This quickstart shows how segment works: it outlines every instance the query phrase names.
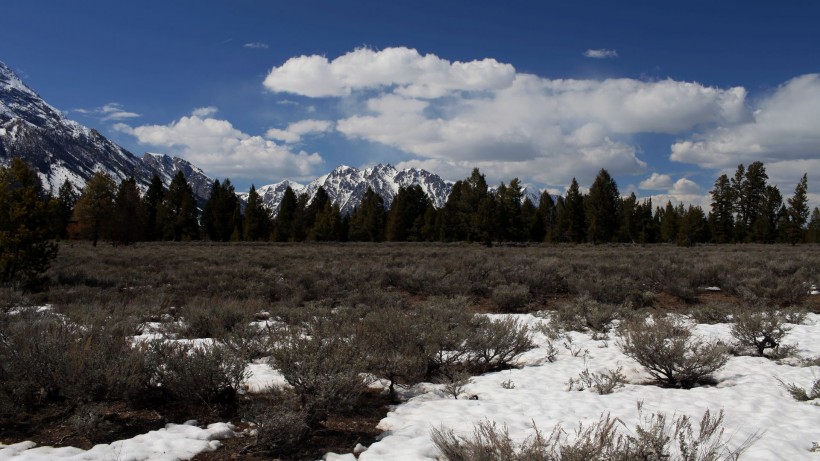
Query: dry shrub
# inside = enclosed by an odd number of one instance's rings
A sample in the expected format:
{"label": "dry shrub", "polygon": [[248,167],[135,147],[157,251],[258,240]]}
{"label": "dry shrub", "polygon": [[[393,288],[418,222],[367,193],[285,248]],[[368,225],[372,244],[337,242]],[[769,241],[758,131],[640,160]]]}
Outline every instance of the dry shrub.
{"label": "dry shrub", "polygon": [[305,421],[308,426],[315,427],[326,418],[329,413],[347,410],[355,404],[364,388],[364,383],[358,367],[363,363],[364,355],[356,340],[355,335],[346,333],[346,327],[337,323],[339,319],[327,318],[315,318],[302,328],[293,328],[281,329],[275,333],[274,341],[277,345],[271,352],[271,365],[281,372],[287,382],[292,386],[300,401],[300,410],[306,414]]}
{"label": "dry shrub", "polygon": [[556,321],[560,327],[566,330],[582,332],[588,330],[595,332],[606,332],[610,329],[612,322],[620,317],[621,308],[613,305],[600,303],[588,295],[585,294],[576,298],[570,302],[560,305],[556,312]]}
{"label": "dry shrub", "polygon": [[256,426],[256,449],[262,449],[274,455],[287,455],[300,448],[311,433],[307,423],[307,414],[300,407],[298,396],[290,390],[284,389],[273,389],[266,394],[257,399],[247,408],[243,412],[243,419],[254,422]]}
{"label": "dry shrub", "polygon": [[690,310],[691,317],[699,324],[708,324],[727,323],[731,321],[731,317],[735,309],[729,304],[717,302],[700,304]]}
{"label": "dry shrub", "polygon": [[529,333],[529,328],[519,320],[512,317],[507,317],[500,319],[491,319],[481,316],[474,319],[473,330],[468,337],[466,343],[466,348],[469,352],[469,368],[482,373],[509,368],[517,356],[535,347]]}
{"label": "dry shrub", "polygon": [[765,349],[771,349],[775,351],[779,348],[782,340],[791,329],[785,325],[785,319],[782,313],[773,310],[761,311],[754,311],[746,309],[736,311],[733,317],[734,322],[732,326],[731,332],[735,339],[743,346],[753,347],[759,356],[764,356]]}
{"label": "dry shrub", "polygon": [[142,359],[141,351],[134,349],[126,338],[126,333],[115,325],[102,323],[86,326],[77,325],[51,313],[36,313],[31,310],[0,318],[0,399],[6,403],[0,406],[11,409],[21,406],[31,407],[48,402],[64,401],[73,404],[111,399],[137,399],[148,389],[149,373]]}
{"label": "dry shrub", "polygon": [[530,297],[530,290],[528,286],[516,283],[506,285],[500,285],[493,288],[491,294],[490,298],[498,307],[503,312],[516,312],[522,310],[529,301]]}
{"label": "dry shrub", "polygon": [[183,308],[181,313],[183,320],[179,334],[185,338],[215,338],[220,339],[236,330],[241,329],[253,319],[254,312],[258,310],[244,302],[235,300],[219,300],[196,298],[192,302]]}
{"label": "dry shrub", "polygon": [[240,385],[247,377],[244,360],[225,346],[219,343],[194,345],[190,343],[155,340],[147,344],[146,357],[153,372],[152,383],[158,386],[168,398],[180,401],[226,404],[234,402]]}
{"label": "dry shrub", "polygon": [[786,383],[778,379],[781,384],[796,401],[808,401],[820,398],[820,379],[815,379],[811,386],[809,387],[808,391],[804,388],[794,383]]}
{"label": "dry shrub", "polygon": [[567,384],[569,391],[582,391],[586,389],[590,389],[600,395],[605,395],[613,393],[615,389],[623,387],[626,382],[626,378],[620,366],[613,370],[607,370],[601,373],[590,372],[588,367],[580,373],[578,378],[570,378]]}
{"label": "dry shrub", "polygon": [[471,437],[457,437],[451,429],[432,429],[431,436],[440,453],[440,458],[449,461],[624,461],[651,460],[698,461],[735,461],[758,439],[756,434],[734,448],[729,448],[728,441],[724,440],[723,411],[714,416],[708,409],[701,419],[698,431],[694,430],[691,418],[682,414],[671,419],[660,413],[643,418],[635,429],[624,433],[622,421],[607,414],[601,417],[597,422],[587,426],[579,425],[570,439],[561,425],[556,426],[548,437],[539,431],[518,445],[512,441],[506,427],[498,427],[494,422],[484,421],[477,425]]}
{"label": "dry shrub", "polygon": [[428,321],[418,316],[415,312],[394,308],[383,308],[369,311],[361,321],[359,338],[361,349],[365,355],[364,368],[374,375],[388,380],[391,399],[396,401],[395,384],[412,384],[423,379],[427,370],[428,358],[425,352],[424,339],[427,332]]}
{"label": "dry shrub", "polygon": [[620,328],[621,340],[619,345],[623,353],[635,360],[645,368],[649,374],[665,387],[678,387],[687,389],[706,381],[710,375],[722,367],[728,360],[728,355],[725,347],[716,342],[692,335],[691,328],[683,323],[666,318],[657,316],[643,322],[625,322]]}

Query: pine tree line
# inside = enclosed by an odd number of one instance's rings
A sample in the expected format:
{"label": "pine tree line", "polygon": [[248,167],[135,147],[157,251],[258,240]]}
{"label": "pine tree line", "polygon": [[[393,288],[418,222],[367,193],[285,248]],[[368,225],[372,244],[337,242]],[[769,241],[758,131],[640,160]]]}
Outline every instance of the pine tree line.
{"label": "pine tree line", "polygon": [[53,237],[111,241],[118,244],[157,240],[266,241],[288,242],[313,241],[434,241],[590,243],[673,243],[677,244],[755,242],[820,243],[820,209],[808,210],[806,174],[799,180],[792,197],[785,201],[777,187],[767,184],[768,177],[761,161],[747,166],[739,165],[733,178],[723,174],[715,181],[708,212],[696,205],[671,204],[654,207],[651,199],[638,201],[634,193],[622,198],[614,178],[603,168],[585,194],[574,177],[564,196],[553,196],[543,191],[536,204],[524,195],[518,178],[490,190],[483,174],[476,168],[468,178],[456,182],[444,206],[437,210],[420,186],[401,187],[389,208],[370,187],[359,205],[350,215],[343,215],[321,186],[312,197],[287,189],[275,217],[252,186],[246,202],[242,203],[229,179],[215,181],[200,216],[193,191],[183,174],[179,171],[166,190],[157,175],[143,195],[132,177],[117,184],[105,173],[95,173],[79,195],[67,180],[48,204],[49,213],[48,230]]}

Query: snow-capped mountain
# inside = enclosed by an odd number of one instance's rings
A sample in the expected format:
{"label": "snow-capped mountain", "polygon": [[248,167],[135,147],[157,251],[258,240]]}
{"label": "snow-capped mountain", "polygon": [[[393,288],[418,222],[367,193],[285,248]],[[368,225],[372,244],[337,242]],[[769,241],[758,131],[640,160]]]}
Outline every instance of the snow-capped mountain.
{"label": "snow-capped mountain", "polygon": [[210,191],[212,181],[200,170],[184,160],[156,154],[148,154],[142,159],[112,142],[96,131],[67,118],[58,110],[47,103],[21,80],[7,65],[0,61],[0,164],[7,165],[12,157],[20,157],[36,169],[45,188],[55,193],[67,178],[79,189],[97,171],[107,172],[116,181],[133,176],[142,188],[146,189],[155,172],[168,184],[176,171],[183,170],[199,199],[203,204]]}
{"label": "snow-capped mountain", "polygon": [[443,180],[437,175],[421,169],[414,168],[399,170],[392,166],[380,164],[363,170],[343,165],[305,185],[289,181],[285,181],[261,187],[257,190],[267,207],[272,210],[277,211],[288,186],[298,195],[304,193],[312,199],[320,186],[324,188],[332,202],[338,204],[343,214],[352,212],[360,203],[368,187],[372,188],[384,200],[386,208],[390,206],[400,187],[419,185],[432,201],[435,207],[443,207],[452,188],[452,183]]}

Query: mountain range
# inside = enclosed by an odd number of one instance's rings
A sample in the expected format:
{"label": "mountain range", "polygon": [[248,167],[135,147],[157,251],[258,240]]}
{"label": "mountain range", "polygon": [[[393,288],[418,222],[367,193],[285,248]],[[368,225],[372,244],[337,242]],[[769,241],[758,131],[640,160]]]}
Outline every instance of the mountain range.
{"label": "mountain range", "polygon": [[[200,206],[208,199],[214,180],[200,169],[184,159],[156,153],[147,153],[139,157],[109,140],[95,129],[89,128],[67,118],[63,113],[46,102],[30,88],[4,63],[0,61],[0,165],[8,164],[12,157],[21,157],[37,171],[45,188],[54,194],[67,178],[80,190],[96,171],[108,173],[116,182],[133,176],[142,190],[146,190],[154,174],[158,174],[166,186],[179,171],[183,172],[194,191]],[[420,185],[436,207],[443,207],[454,184],[426,170],[415,168],[398,170],[391,165],[380,164],[363,170],[343,165],[307,184],[302,184],[287,180],[257,188],[266,206],[275,213],[287,188],[291,187],[297,195],[305,193],[312,199],[319,187],[323,187],[333,203],[338,204],[343,214],[350,213],[358,206],[368,186],[381,196],[386,207],[390,206],[400,187]],[[537,195],[524,190],[525,194],[537,203]],[[245,199],[248,193],[239,193],[240,198]]]}
{"label": "mountain range", "polygon": [[140,187],[146,190],[154,174],[158,174],[167,185],[179,169],[184,172],[200,203],[204,203],[214,182],[198,168],[183,159],[165,155],[147,154],[140,158],[109,140],[95,129],[91,129],[65,117],[63,113],[47,103],[21,80],[8,66],[0,61],[0,164],[8,164],[11,157],[21,157],[37,171],[45,189],[55,193],[67,178],[79,189],[83,187],[88,179],[97,171],[108,173],[116,182],[129,177],[134,177]]}

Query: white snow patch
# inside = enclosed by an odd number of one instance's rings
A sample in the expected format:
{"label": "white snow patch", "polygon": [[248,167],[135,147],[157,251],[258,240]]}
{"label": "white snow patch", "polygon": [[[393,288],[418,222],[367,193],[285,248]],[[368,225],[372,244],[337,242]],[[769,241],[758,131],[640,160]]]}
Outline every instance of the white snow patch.
{"label": "white snow patch", "polygon": [[71,447],[56,448],[48,446],[36,447],[36,443],[28,441],[10,445],[0,444],[0,461],[8,460],[17,461],[79,460],[88,461],[126,460],[131,461],[168,461],[187,460],[200,453],[214,451],[222,445],[219,440],[234,437],[236,428],[229,423],[213,423],[203,429],[196,426],[196,421],[189,421],[184,424],[167,424],[165,428],[109,444],[99,444],[88,450]]}
{"label": "white snow patch", "polygon": [[267,359],[258,359],[248,365],[244,368],[248,377],[242,384],[243,389],[250,393],[259,393],[264,392],[273,388],[279,388],[288,386],[288,384],[280,372],[270,366]]}
{"label": "white snow patch", "polygon": [[[429,385],[426,391],[393,408],[377,427],[383,431],[382,438],[359,456],[359,461],[390,460],[437,460],[438,453],[430,438],[431,428],[449,427],[462,435],[471,435],[475,424],[486,419],[507,426],[512,439],[518,443],[534,433],[533,424],[547,434],[559,423],[571,434],[580,422],[590,424],[607,414],[621,419],[630,431],[640,422],[636,402],[643,401],[643,415],[661,412],[670,415],[690,415],[698,422],[705,410],[725,412],[724,427],[731,446],[737,446],[757,432],[761,438],[742,456],[746,461],[781,459],[820,459],[820,453],[809,453],[813,443],[820,441],[820,412],[816,406],[793,400],[777,379],[808,388],[820,374],[820,367],[793,367],[756,357],[731,357],[726,366],[715,375],[719,384],[689,390],[665,389],[651,385],[629,384],[610,395],[599,395],[590,391],[567,391],[567,381],[587,368],[594,373],[621,366],[631,384],[648,378],[641,366],[621,353],[613,336],[609,341],[593,340],[589,334],[571,332],[573,347],[590,351],[586,357],[574,357],[558,340],[558,360],[553,363],[544,361],[546,338],[537,332],[533,335],[539,347],[520,356],[522,368],[474,377],[464,392],[478,396],[478,400],[453,399]],[[820,315],[808,314],[806,324],[794,326],[784,343],[799,343],[798,353],[805,358],[820,355]],[[730,324],[696,325],[695,333],[731,342]],[[529,315],[520,315],[520,319],[530,325],[545,321]],[[514,382],[514,388],[503,388],[502,382]]]}

